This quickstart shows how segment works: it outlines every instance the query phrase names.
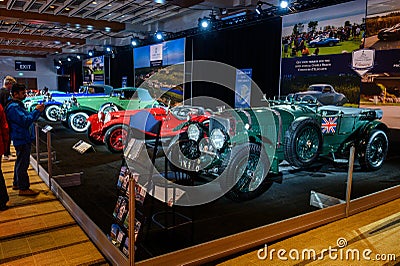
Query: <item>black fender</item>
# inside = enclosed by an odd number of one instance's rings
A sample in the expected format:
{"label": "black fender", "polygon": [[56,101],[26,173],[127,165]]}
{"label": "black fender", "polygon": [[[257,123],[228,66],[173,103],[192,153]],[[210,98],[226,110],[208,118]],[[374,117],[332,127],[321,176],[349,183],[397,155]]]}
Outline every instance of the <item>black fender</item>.
{"label": "black fender", "polygon": [[365,125],[362,129],[359,130],[357,137],[358,141],[356,143],[356,151],[359,158],[363,155],[361,153],[363,149],[362,148],[366,143],[368,140],[368,136],[370,135],[371,131],[375,129],[379,129],[385,132],[389,139],[390,139],[389,135],[389,129],[386,124],[380,121],[376,120],[374,120]]}

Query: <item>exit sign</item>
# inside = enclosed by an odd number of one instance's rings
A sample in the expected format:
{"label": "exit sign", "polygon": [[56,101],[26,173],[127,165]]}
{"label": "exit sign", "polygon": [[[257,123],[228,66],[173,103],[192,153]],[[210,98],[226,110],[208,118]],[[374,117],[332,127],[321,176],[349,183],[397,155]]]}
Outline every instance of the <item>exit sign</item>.
{"label": "exit sign", "polygon": [[36,62],[32,61],[15,61],[15,71],[36,71]]}

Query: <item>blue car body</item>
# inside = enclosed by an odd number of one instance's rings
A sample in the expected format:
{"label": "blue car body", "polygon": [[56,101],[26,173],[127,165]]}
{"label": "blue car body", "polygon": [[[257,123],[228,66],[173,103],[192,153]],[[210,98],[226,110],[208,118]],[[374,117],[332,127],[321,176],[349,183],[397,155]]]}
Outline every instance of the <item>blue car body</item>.
{"label": "blue car body", "polygon": [[330,47],[335,45],[339,43],[340,40],[338,38],[326,37],[319,37],[315,39],[310,41],[309,44],[310,47],[325,46],[330,46]]}
{"label": "blue car body", "polygon": [[24,103],[25,107],[29,112],[33,111],[38,104],[45,103],[46,107],[43,113],[43,117],[48,120],[53,122],[57,121],[57,113],[60,107],[63,103],[71,98],[71,96],[78,97],[89,97],[104,96],[109,95],[113,88],[112,86],[106,85],[85,85],[81,86],[78,93],[70,93],[58,91],[50,91],[47,95],[43,95],[25,98]]}

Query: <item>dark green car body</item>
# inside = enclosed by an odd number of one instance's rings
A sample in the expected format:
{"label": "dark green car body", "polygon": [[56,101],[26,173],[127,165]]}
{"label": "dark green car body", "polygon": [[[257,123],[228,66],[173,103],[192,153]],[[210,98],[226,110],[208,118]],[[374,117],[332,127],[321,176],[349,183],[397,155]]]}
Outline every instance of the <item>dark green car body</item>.
{"label": "dark green car body", "polygon": [[[208,124],[188,124],[185,132],[170,145],[171,154],[177,154],[177,147],[181,150],[181,155],[170,159],[175,165],[183,170],[215,178],[223,174],[234,180],[227,195],[234,200],[246,200],[259,196],[271,185],[273,180],[272,176],[279,174],[279,165],[284,159],[291,165],[301,168],[309,167],[317,161],[320,156],[329,156],[337,162],[346,162],[351,145],[355,145],[357,157],[362,168],[366,170],[378,170],[382,165],[388,149],[387,126],[381,122],[382,111],[377,109],[369,109],[334,106],[321,106],[315,103],[287,101],[271,101],[269,107],[229,110],[222,111],[211,116]],[[198,131],[194,127],[199,128],[200,134],[194,134]]]}

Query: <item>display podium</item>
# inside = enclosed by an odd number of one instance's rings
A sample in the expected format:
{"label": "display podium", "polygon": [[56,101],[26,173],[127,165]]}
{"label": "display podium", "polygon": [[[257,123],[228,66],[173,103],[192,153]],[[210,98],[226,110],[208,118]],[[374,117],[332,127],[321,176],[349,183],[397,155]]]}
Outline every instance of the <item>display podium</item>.
{"label": "display podium", "polygon": [[[179,226],[191,224],[193,225],[192,218],[180,213],[175,210],[175,203],[185,192],[172,186],[172,182],[179,182],[179,180],[187,180],[188,176],[184,173],[168,171],[168,163],[167,158],[164,158],[164,169],[159,173],[154,171],[154,167],[158,153],[161,144],[160,137],[162,121],[155,119],[155,117],[147,111],[143,110],[130,117],[130,127],[127,139],[125,145],[124,154],[118,178],[117,184],[118,198],[114,209],[113,216],[114,221],[111,227],[109,239],[127,256],[129,256],[129,243],[128,230],[134,227],[135,243],[135,251],[139,245],[142,246],[143,241],[147,236],[153,223],[164,230],[171,230]],[[129,210],[128,206],[130,193],[129,188],[129,179],[133,179],[135,183],[135,221],[129,221]],[[156,140],[151,142],[153,145],[149,146],[144,136],[149,136],[143,132],[154,134]],[[161,210],[154,208],[156,198],[161,199],[163,201]],[[142,156],[150,158],[152,165],[149,165],[148,160],[143,160]],[[146,234],[141,233],[145,224],[147,228]],[[193,236],[193,227],[192,225],[190,235]],[[147,197],[148,193],[151,197]]]}

